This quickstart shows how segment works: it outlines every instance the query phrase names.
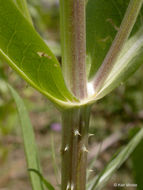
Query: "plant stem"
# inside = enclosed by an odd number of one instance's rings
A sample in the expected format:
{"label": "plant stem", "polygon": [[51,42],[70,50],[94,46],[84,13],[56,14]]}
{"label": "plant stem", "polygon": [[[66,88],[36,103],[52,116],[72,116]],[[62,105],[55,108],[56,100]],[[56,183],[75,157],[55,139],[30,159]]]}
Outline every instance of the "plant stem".
{"label": "plant stem", "polygon": [[[86,46],[85,23],[85,0],[60,0],[60,9],[61,31],[62,53],[62,63],[63,73],[67,86],[76,97],[81,100],[87,97],[87,86],[85,65],[86,55]],[[88,133],[90,106],[85,106],[81,107],[67,110],[62,113],[62,148],[61,152],[62,156],[62,190],[85,190],[86,182],[86,167],[87,155]]]}
{"label": "plant stem", "polygon": [[87,149],[88,143],[88,130],[89,122],[90,108],[88,107],[81,107],[83,108],[69,110],[64,112],[62,116],[62,123],[63,127],[62,132],[62,148],[61,152],[62,156],[62,190],[85,190],[86,184],[86,168],[88,148]]}
{"label": "plant stem", "polygon": [[86,68],[85,64],[86,56],[86,45],[85,24],[85,0],[60,0],[60,9],[61,31],[62,53],[62,64],[63,72],[66,83],[68,87],[73,93],[77,98],[82,99],[86,98],[87,94],[86,79]]}
{"label": "plant stem", "polygon": [[115,63],[119,55],[124,44],[128,38],[134,25],[140,10],[143,2],[143,0],[130,0],[130,2],[124,17],[119,30],[114,40],[112,45],[107,54],[103,62],[94,79],[93,78],[94,84],[94,88],[96,92],[96,93],[101,89],[104,82],[107,78]]}

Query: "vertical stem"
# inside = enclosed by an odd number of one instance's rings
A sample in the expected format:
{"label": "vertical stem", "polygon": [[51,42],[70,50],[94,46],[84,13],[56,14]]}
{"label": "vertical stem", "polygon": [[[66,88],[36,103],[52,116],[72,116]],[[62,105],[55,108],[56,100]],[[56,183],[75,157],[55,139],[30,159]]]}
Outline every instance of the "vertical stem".
{"label": "vertical stem", "polygon": [[87,152],[88,140],[88,134],[89,118],[90,108],[88,107],[81,107],[83,108],[69,110],[63,113],[62,118],[63,125],[62,142],[62,152],[61,150],[62,156],[62,190],[85,190],[86,184],[86,168],[87,156],[88,150]]}
{"label": "vertical stem", "polygon": [[[63,73],[66,83],[68,87],[75,96],[81,100],[87,97],[87,88],[85,64],[86,56],[86,46],[85,23],[85,0],[60,0],[60,13],[61,31],[62,53],[62,63]],[[88,134],[89,116],[90,108],[85,106],[73,109],[69,109],[62,113],[62,151],[62,190],[85,190],[86,182],[86,171],[87,149]]]}
{"label": "vertical stem", "polygon": [[84,99],[87,95],[86,82],[86,72],[85,68],[86,52],[86,45],[85,24],[85,0],[60,0],[60,11],[61,31],[62,53],[62,64],[63,72],[66,83],[69,88],[74,94],[74,95],[80,99]]}

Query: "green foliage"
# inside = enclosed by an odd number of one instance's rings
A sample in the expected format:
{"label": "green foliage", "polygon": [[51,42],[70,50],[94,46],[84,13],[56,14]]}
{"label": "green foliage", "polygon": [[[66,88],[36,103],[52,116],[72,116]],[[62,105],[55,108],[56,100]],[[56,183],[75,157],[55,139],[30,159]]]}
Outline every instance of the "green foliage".
{"label": "green foliage", "polygon": [[33,28],[32,26],[22,14],[11,0],[4,1],[0,0],[0,25],[2,26],[0,29],[0,51],[1,55],[5,57],[10,66],[15,70],[28,82],[34,87],[49,98],[51,100],[59,105],[63,105],[67,103],[66,102],[75,100],[75,99],[68,90],[65,84],[62,74],[60,66],[56,58],[52,53],[47,46]]}
{"label": "green foliage", "polygon": [[[116,24],[111,22],[118,20],[122,15],[119,10],[115,12],[115,4],[118,9],[118,3],[125,6],[125,2],[119,0],[117,3],[112,3],[115,1],[111,1],[105,3],[105,8],[103,2],[94,1],[89,1],[87,5],[87,42],[88,60],[91,66],[91,70],[95,73],[99,67],[99,69],[94,78],[89,85],[93,86],[94,90],[91,94],[91,100],[94,99],[96,100],[101,98],[107,94],[116,87],[126,80],[127,80],[130,75],[135,72],[142,63],[143,57],[143,47],[142,42],[143,38],[142,33],[142,28],[139,21],[136,22],[136,25],[134,25],[137,17],[142,5],[142,1],[131,0],[128,8],[122,22],[118,32],[111,46],[111,41],[108,46],[108,40],[104,42],[105,46],[102,51],[100,44],[101,45],[99,41],[103,38],[103,34],[108,36],[113,34],[110,29],[108,34],[109,23],[114,25]],[[94,28],[93,20],[97,21]],[[135,27],[131,35],[131,30],[133,26]],[[99,56],[102,60],[97,59],[99,54]],[[93,12],[93,7],[97,10]],[[95,49],[91,46],[96,45]],[[132,36],[127,40],[128,36]],[[106,10],[107,7],[111,10]],[[132,19],[132,14],[135,16]],[[104,25],[98,23],[105,23]],[[94,7],[92,3],[95,3]],[[109,17],[112,19],[109,21]],[[113,37],[116,34],[115,31]],[[127,24],[130,22],[130,25]],[[102,26],[104,29],[102,30]]]}
{"label": "green foliage", "polygon": [[[132,158],[131,156],[133,166],[132,168],[134,177],[135,179],[135,181],[137,185],[137,190],[142,190],[143,188],[143,182],[142,178],[143,174],[143,166],[142,162],[143,154],[143,139],[136,148],[132,155]],[[133,132],[135,133],[137,131],[133,130],[130,132],[134,133]]]}
{"label": "green foliage", "polygon": [[[102,63],[113,41],[115,36],[119,29],[122,20],[128,5],[129,4],[129,0],[124,1],[122,0],[115,0],[117,1],[111,0],[89,0],[87,4],[86,10],[87,16],[86,14],[87,32],[87,36],[86,34],[87,42],[87,63],[89,68],[89,78],[92,78]],[[132,33],[133,34],[139,29],[142,23],[142,17],[141,12]]]}
{"label": "green foliage", "polygon": [[[29,83],[35,88],[50,99],[57,107],[64,108],[69,108],[76,105],[80,106],[80,104],[68,89],[65,83],[60,64],[54,55],[34,29],[27,7],[25,0],[8,0],[6,1],[0,0],[0,53],[11,67],[15,70]],[[100,67],[108,51],[119,28],[129,1],[117,0],[89,0],[87,3],[87,16],[86,20],[87,26],[87,73],[89,80],[92,78]],[[120,54],[98,94],[95,94],[84,101],[81,104],[92,103],[106,95],[112,90],[123,82],[128,79],[129,76],[137,70],[143,61],[143,27],[141,27],[142,19],[142,15],[141,13],[128,40],[125,44]],[[33,190],[44,190],[43,184],[50,190],[54,190],[54,187],[41,175],[35,142],[33,130],[25,107],[23,102],[19,96],[11,86],[8,86],[16,103],[20,118],[24,143],[27,163],[30,173]],[[103,171],[91,183],[90,190],[98,189],[102,189],[116,170],[127,160],[131,153],[135,150],[133,157],[133,164],[135,172],[135,178],[139,186],[139,190],[142,189],[142,167],[140,167],[141,162],[142,148],[143,128],[137,134],[120,152],[121,153],[115,155]],[[0,77],[5,78],[4,71],[0,68]],[[3,114],[3,108],[0,104],[0,110]],[[48,23],[53,28],[53,21]],[[117,106],[115,109],[121,108],[121,105]],[[3,86],[0,80],[0,88]],[[10,104],[4,107],[5,110]]]}
{"label": "green foliage", "polygon": [[16,113],[13,105],[12,103],[10,95],[9,97],[9,92],[5,84],[4,80],[6,80],[6,77],[4,71],[4,65],[0,63],[0,135],[4,136],[10,133],[14,127],[14,124],[16,120]]}
{"label": "green foliage", "polygon": [[99,93],[95,95],[97,99],[100,98],[101,98],[106,95],[112,90],[123,82],[127,80],[141,65],[143,61],[143,29],[141,26],[141,29],[127,41],[122,50],[119,57],[116,62],[109,75],[105,81],[103,86],[99,92]]}
{"label": "green foliage", "polygon": [[90,62],[89,65],[91,64],[90,69],[89,78],[93,77],[97,70],[100,66],[102,63],[104,58],[107,53],[118,30],[122,20],[129,1],[129,0],[126,1],[118,0],[116,2],[113,0],[89,0],[87,4],[87,9],[86,7],[87,14],[86,18],[87,28],[87,55]]}
{"label": "green foliage", "polygon": [[34,169],[30,169],[29,167],[28,171],[31,172],[33,172],[37,174],[40,179],[47,188],[49,190],[55,190],[55,188],[42,176],[40,172]]}
{"label": "green foliage", "polygon": [[23,14],[29,21],[32,25],[32,20],[30,15],[28,9],[27,5],[26,0],[14,0],[14,1]]}
{"label": "green foliage", "polygon": [[[27,163],[28,168],[31,168],[36,170],[40,172],[40,166],[37,154],[37,150],[35,140],[33,129],[31,123],[25,106],[22,99],[19,96],[15,90],[9,85],[8,86],[10,91],[15,101],[19,115],[20,120],[21,124],[21,128],[23,139],[25,152]],[[32,184],[33,190],[44,190],[43,187],[41,180],[35,173],[30,173],[31,182]]]}
{"label": "green foliage", "polygon": [[110,178],[117,169],[128,159],[131,154],[136,148],[141,141],[142,141],[143,137],[143,128],[139,130],[139,131],[130,141],[119,153],[119,151],[115,154],[111,160],[107,165],[105,168],[97,178],[92,183],[90,187],[89,186],[89,190],[95,190],[95,189],[99,190],[103,188],[109,180]]}

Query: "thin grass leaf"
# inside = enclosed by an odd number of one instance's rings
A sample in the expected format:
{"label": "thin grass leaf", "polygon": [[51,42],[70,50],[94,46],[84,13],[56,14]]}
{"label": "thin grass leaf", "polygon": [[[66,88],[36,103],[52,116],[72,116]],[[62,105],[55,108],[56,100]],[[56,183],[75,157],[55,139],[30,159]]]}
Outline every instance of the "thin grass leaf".
{"label": "thin grass leaf", "polygon": [[[15,90],[8,84],[8,87],[15,101],[17,108],[21,125],[21,129],[22,133],[24,146],[26,158],[27,163],[27,167],[35,169],[35,170],[40,172],[40,166],[38,158],[36,145],[35,140],[34,133],[29,117],[25,106],[23,101]],[[44,190],[41,180],[35,173],[30,173],[30,177],[33,190]]]}
{"label": "thin grass leaf", "polygon": [[111,177],[115,172],[128,158],[135,149],[140,142],[142,141],[143,137],[143,127],[130,141],[120,152],[120,153],[115,155],[107,165],[104,170],[103,170],[99,176],[93,183],[89,188],[88,190],[100,190],[104,187]]}
{"label": "thin grass leaf", "polygon": [[128,41],[123,48],[120,55],[110,73],[108,77],[104,83],[101,89],[95,96],[96,99],[99,99],[106,95],[119,85],[126,81],[141,65],[143,62],[143,26],[136,35],[135,35],[130,39]]}
{"label": "thin grass leaf", "polygon": [[40,179],[47,188],[49,190],[55,190],[55,188],[44,178],[40,172],[34,169],[29,168],[28,171],[31,173],[32,172],[37,174]]}
{"label": "thin grass leaf", "polygon": [[[142,160],[143,156],[143,139],[136,148],[131,157],[132,165],[133,174],[134,180],[137,185],[137,190],[143,190],[143,177],[142,179],[143,173],[143,166],[142,162],[143,158]],[[132,134],[129,136],[133,136],[131,135],[136,134],[139,129],[140,128],[134,128],[136,129],[132,129],[130,134]]]}
{"label": "thin grass leaf", "polygon": [[86,10],[86,28],[87,34],[86,32],[87,48],[87,61],[88,73],[89,71],[88,77],[91,79],[95,74],[102,63],[109,49],[118,30],[129,2],[129,0],[124,1],[120,0],[88,0]]}
{"label": "thin grass leaf", "polygon": [[129,4],[124,17],[121,24],[116,36],[102,64],[96,74],[93,80],[94,81],[94,85],[95,93],[99,91],[111,72],[112,69],[116,63],[117,58],[118,58],[123,47],[130,35],[134,25],[136,21],[142,6],[143,2],[143,0],[137,1],[139,0],[130,0]]}
{"label": "thin grass leaf", "polygon": [[[88,76],[90,80],[94,77],[98,69],[102,63],[116,35],[118,31],[126,10],[129,4],[129,0],[88,0],[86,10],[86,31],[87,31],[86,35],[87,45],[87,66],[89,74]],[[136,23],[133,29],[130,38],[142,25],[143,21],[142,16],[143,12],[143,8],[140,13]]]}

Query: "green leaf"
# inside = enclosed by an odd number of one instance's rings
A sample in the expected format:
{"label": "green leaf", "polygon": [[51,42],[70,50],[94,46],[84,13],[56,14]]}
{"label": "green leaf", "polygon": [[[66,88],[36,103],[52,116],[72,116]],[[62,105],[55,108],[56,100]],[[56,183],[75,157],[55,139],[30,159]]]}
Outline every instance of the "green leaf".
{"label": "green leaf", "polygon": [[[40,165],[38,160],[37,151],[34,134],[33,130],[28,114],[25,106],[22,99],[20,97],[14,89],[9,85],[8,86],[13,97],[15,101],[19,115],[20,121],[21,123],[21,127],[23,138],[25,152],[27,163],[28,168],[32,168],[40,172]],[[32,185],[33,190],[44,190],[43,187],[42,183],[38,176],[34,173],[30,173],[30,177]]]}
{"label": "green leaf", "polygon": [[55,190],[55,188],[42,176],[40,172],[34,169],[29,168],[28,171],[36,173],[45,186],[49,189],[47,190]]}
{"label": "green leaf", "polygon": [[108,77],[105,81],[102,88],[101,89],[98,93],[99,94],[95,94],[95,96],[96,100],[101,98],[106,95],[110,92],[116,87],[121,84],[125,81],[140,67],[143,62],[143,26],[137,33],[137,34],[130,38],[124,46],[119,57],[116,62],[113,68]]}
{"label": "green leaf", "polygon": [[66,86],[64,80],[60,66],[60,65],[56,58],[41,38],[34,29],[27,19],[25,18],[12,0],[5,0],[7,1],[0,0],[0,54],[5,57],[9,65],[23,77],[26,81],[56,104],[61,107],[67,107],[72,105],[71,101],[77,101],[69,91]]}
{"label": "green leaf", "polygon": [[[87,62],[89,73],[89,78],[91,79],[95,74],[98,69],[102,63],[110,47],[119,28],[127,7],[129,3],[129,0],[123,1],[125,0],[89,0],[87,4],[86,12],[87,14],[86,19],[87,27],[86,25],[87,31]],[[142,15],[140,15],[132,32],[132,35],[138,30],[141,25],[142,21]]]}
{"label": "green leaf", "polygon": [[103,188],[106,184],[117,169],[128,159],[131,154],[135,149],[140,142],[142,141],[143,137],[143,127],[130,141],[120,152],[120,153],[115,155],[107,165],[103,171],[101,173],[97,179],[96,177],[96,179],[89,188],[88,190],[99,190]]}
{"label": "green leaf", "polygon": [[86,11],[87,17],[86,21],[87,25],[87,54],[89,62],[89,67],[91,67],[90,69],[89,78],[93,77],[93,76],[96,72],[102,63],[104,58],[108,51],[116,34],[124,15],[126,8],[128,4],[129,0],[125,1],[119,0],[113,1],[115,0],[88,0]]}
{"label": "green leaf", "polygon": [[30,16],[27,4],[26,0],[14,0],[14,1],[17,5],[23,14],[29,21],[32,25],[33,24],[32,21],[31,16]]}
{"label": "green leaf", "polygon": [[143,158],[142,160],[143,156],[143,139],[136,148],[132,155],[133,173],[135,180],[136,185],[137,183],[137,190],[142,190],[143,188],[143,177],[142,179],[143,173],[143,166],[142,162]]}

